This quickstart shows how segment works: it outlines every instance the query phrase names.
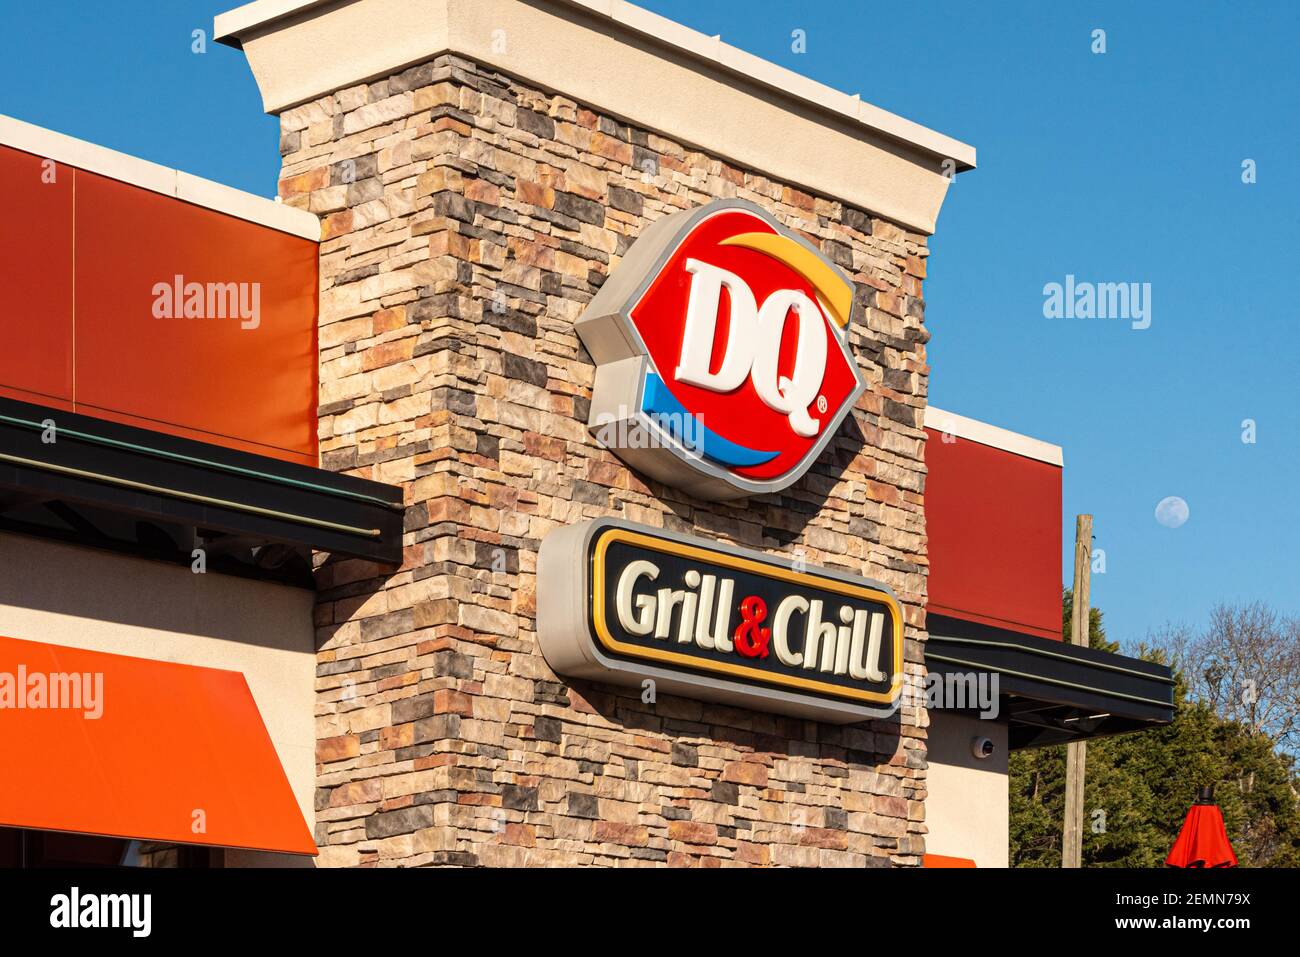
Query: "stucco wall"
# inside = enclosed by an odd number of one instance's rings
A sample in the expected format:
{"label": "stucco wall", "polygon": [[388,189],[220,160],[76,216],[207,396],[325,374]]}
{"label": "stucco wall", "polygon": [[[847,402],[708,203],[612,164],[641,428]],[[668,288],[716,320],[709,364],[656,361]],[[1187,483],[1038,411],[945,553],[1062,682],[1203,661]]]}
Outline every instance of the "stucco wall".
{"label": "stucco wall", "polygon": [[[199,575],[186,568],[81,547],[0,532],[0,633],[9,637],[123,655],[243,672],[308,825],[312,825],[315,776],[313,707],[315,660],[312,615],[313,597],[310,591],[212,573]],[[262,861],[293,862],[282,856],[231,852],[230,863]]]}
{"label": "stucco wall", "polygon": [[[557,679],[538,652],[534,633],[536,549],[548,530],[607,514],[844,568],[889,582],[906,609],[908,670],[920,671],[926,561],[922,499],[926,367],[921,287],[927,253],[924,236],[831,197],[812,195],[455,56],[446,55],[383,80],[342,90],[282,114],[283,199],[322,215],[320,445],[325,466],[405,486],[408,506],[404,565],[395,572],[358,562],[329,563],[319,570],[318,835],[323,864],[918,864],[924,848],[925,743],[917,711],[860,726],[836,727],[666,697],[648,705],[624,689]],[[734,195],[756,201],[817,245],[858,285],[852,346],[869,387],[810,474],[784,493],[719,506],[644,481],[590,439],[585,426],[594,368],[573,332],[573,321],[645,224],[671,211]]]}
{"label": "stucco wall", "polygon": [[[928,828],[927,853],[972,859],[978,867],[1006,867],[1008,863],[1008,727],[1005,720],[986,720],[949,711],[930,710],[929,745],[929,767],[927,777],[926,821]],[[975,737],[986,737],[993,741],[996,750],[989,758],[979,759],[972,754],[971,745]]]}

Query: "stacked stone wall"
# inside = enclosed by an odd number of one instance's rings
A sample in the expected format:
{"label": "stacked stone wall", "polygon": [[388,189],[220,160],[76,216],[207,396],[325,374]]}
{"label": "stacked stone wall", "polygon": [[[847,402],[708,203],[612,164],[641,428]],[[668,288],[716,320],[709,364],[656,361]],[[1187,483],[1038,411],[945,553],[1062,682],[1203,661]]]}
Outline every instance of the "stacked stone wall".
{"label": "stacked stone wall", "polygon": [[[403,566],[393,570],[355,561],[326,561],[318,567],[317,835],[322,865],[916,865],[924,851],[925,713],[908,707],[892,719],[837,727],[662,695],[647,704],[636,690],[562,679],[549,670],[535,639],[537,551],[549,530],[585,519],[610,515],[857,572],[892,585],[906,611],[906,668],[920,672],[926,590],[922,416],[927,384],[922,291],[926,238],[870,213],[806,191],[447,54],[378,82],[352,87],[282,114],[282,199],[321,215],[320,435],[323,466],[403,486],[407,504]],[[638,234],[660,216],[724,196],[759,203],[837,262],[858,286],[852,347],[869,387],[810,473],[784,493],[724,504],[702,502],[641,478],[595,442],[585,427],[595,369],[574,333],[574,321]]]}

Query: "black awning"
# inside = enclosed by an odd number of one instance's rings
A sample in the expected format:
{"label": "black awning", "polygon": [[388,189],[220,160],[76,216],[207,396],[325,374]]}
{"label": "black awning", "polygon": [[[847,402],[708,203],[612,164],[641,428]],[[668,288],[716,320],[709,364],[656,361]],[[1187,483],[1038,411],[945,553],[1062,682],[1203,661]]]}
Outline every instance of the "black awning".
{"label": "black awning", "polygon": [[404,498],[400,488],[183,438],[0,397],[0,529],[54,538],[189,564],[193,548],[203,548],[211,569],[311,584],[311,549],[388,564],[400,564]]}
{"label": "black awning", "polygon": [[943,616],[929,615],[925,656],[928,670],[944,674],[997,673],[1001,713],[1010,720],[1010,749],[1029,748],[1134,731],[1172,722],[1174,709],[1172,674],[1168,666]]}

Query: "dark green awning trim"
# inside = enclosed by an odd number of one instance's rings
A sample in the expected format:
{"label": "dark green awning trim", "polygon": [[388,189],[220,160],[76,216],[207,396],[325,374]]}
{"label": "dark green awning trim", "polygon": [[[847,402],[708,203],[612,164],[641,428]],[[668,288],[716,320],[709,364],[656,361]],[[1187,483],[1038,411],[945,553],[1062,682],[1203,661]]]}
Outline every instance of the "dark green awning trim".
{"label": "dark green awning trim", "polygon": [[[331,496],[347,498],[401,511],[402,506],[377,497],[346,489],[334,488],[320,484],[235,465],[188,455],[141,444],[114,439],[109,437],[58,426],[56,422],[56,432],[59,437],[67,436],[83,442],[93,443],[139,453],[183,463],[255,478],[265,481],[292,486]],[[0,413],[0,422],[41,431],[47,428],[45,424],[7,415]]]}
{"label": "dark green awning trim", "polygon": [[226,557],[235,562],[260,562],[258,573],[286,566],[285,552],[265,550],[264,545],[284,545],[298,557],[294,579],[309,580],[312,551],[392,565],[401,563],[405,492],[399,487],[113,421],[0,397],[0,524],[4,529],[101,547],[163,555],[170,561],[193,550],[186,543],[200,538],[212,544],[223,538]]}
{"label": "dark green awning trim", "polygon": [[[996,670],[1001,674],[1016,676],[1063,687],[1162,707],[1167,705],[1168,701],[1128,694],[1095,686],[1048,677],[1044,675],[1018,671],[1003,667]],[[927,661],[933,660],[983,670],[990,670],[987,663],[965,660],[927,652],[926,657]]]}
{"label": "dark green awning trim", "polygon": [[928,638],[923,651],[929,671],[945,676],[980,672],[998,676],[999,714],[1008,724],[1012,750],[1076,741],[1098,736],[1133,732],[1170,723],[1174,714],[1174,680],[1170,669],[1164,665],[943,615],[927,615]]}
{"label": "dark green awning trim", "polygon": [[248,514],[259,515],[371,538],[378,538],[382,532],[375,528],[362,528],[256,506],[144,483],[66,466],[0,453],[0,461],[109,484],[138,491],[167,496],[201,504],[230,509]]}
{"label": "dark green awning trim", "polygon": [[[1035,647],[1028,647],[1019,643],[989,639],[960,638],[943,635],[935,637],[942,642],[1012,649],[1023,653],[1074,662],[1079,661],[1077,657],[1057,651]],[[1150,672],[1110,662],[1100,661],[1089,661],[1091,667],[1137,676],[1148,680],[1161,682],[1172,686],[1174,682],[1172,676],[1155,675]]]}

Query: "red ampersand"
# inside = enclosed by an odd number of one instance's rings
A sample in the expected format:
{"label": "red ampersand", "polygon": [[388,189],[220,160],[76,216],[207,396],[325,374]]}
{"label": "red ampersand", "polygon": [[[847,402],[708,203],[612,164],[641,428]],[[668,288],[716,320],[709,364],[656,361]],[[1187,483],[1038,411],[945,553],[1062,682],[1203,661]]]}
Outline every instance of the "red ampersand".
{"label": "red ampersand", "polygon": [[771,629],[759,625],[767,616],[767,605],[759,596],[748,596],[742,602],[740,608],[742,620],[735,630],[733,643],[736,651],[743,656],[753,658],[766,658],[770,652],[768,647],[771,636]]}

